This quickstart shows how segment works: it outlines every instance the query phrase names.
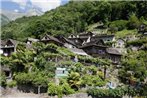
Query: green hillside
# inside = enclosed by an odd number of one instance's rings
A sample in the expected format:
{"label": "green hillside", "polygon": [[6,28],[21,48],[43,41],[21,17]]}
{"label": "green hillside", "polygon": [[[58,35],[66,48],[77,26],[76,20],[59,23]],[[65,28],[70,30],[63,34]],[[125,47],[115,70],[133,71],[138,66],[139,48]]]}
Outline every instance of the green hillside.
{"label": "green hillside", "polygon": [[[120,20],[124,20],[128,21],[130,17],[130,16],[134,15],[139,21],[140,24],[140,19],[145,20],[146,20],[147,16],[147,2],[139,1],[129,1],[131,2],[121,1],[114,2],[106,1],[71,1],[67,4],[59,7],[53,10],[47,12],[43,15],[41,16],[25,17],[17,19],[14,21],[2,27],[2,39],[9,38],[11,38],[19,40],[24,40],[27,36],[32,37],[39,38],[42,34],[51,32],[50,33],[53,35],[57,35],[62,34],[67,36],[69,34],[73,33],[77,33],[85,31],[86,31],[90,28],[88,26],[95,23],[102,22],[107,26],[109,25],[107,24],[111,24],[111,21]],[[120,21],[118,21],[113,23],[112,27],[120,25],[124,28],[119,29],[117,30],[128,29],[129,27],[129,23],[133,22],[132,21],[128,23],[126,21],[127,25],[120,24],[118,22]],[[138,26],[138,22],[134,21],[136,25],[137,22],[137,26],[135,25],[135,28]],[[122,23],[122,22],[123,21],[119,22]]]}

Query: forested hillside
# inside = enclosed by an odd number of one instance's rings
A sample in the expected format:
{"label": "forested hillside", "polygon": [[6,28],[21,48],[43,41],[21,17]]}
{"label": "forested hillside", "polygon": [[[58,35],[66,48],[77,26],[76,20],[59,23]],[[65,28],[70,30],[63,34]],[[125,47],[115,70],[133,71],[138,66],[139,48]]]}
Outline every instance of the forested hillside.
{"label": "forested hillside", "polygon": [[[117,30],[128,29],[133,29],[137,27],[139,23],[143,22],[143,21],[147,20],[147,2],[139,1],[121,1],[117,2],[103,1],[86,1],[82,2],[78,1],[71,1],[67,4],[59,7],[53,10],[46,12],[45,14],[41,16],[25,17],[17,19],[14,21],[2,27],[2,39],[11,38],[19,40],[23,40],[27,37],[32,37],[39,38],[42,34],[50,32],[52,35],[56,35],[63,34],[67,36],[68,34],[73,33],[77,33],[81,32],[86,31],[88,30],[88,26],[94,23],[101,22],[102,22],[107,26],[111,25],[112,20],[113,22],[113,26],[119,27],[118,26],[117,24],[123,28]],[[132,15],[133,18],[130,22],[129,20]],[[120,20],[122,21],[117,21]],[[127,22],[124,21],[126,20]]]}

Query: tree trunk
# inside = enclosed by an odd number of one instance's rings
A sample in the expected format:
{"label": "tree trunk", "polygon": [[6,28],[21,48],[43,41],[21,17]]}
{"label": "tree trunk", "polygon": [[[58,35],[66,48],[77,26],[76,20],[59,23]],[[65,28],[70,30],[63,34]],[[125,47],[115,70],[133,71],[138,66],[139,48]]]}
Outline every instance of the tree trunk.
{"label": "tree trunk", "polygon": [[104,81],[106,78],[106,73],[107,69],[105,65],[104,70]]}

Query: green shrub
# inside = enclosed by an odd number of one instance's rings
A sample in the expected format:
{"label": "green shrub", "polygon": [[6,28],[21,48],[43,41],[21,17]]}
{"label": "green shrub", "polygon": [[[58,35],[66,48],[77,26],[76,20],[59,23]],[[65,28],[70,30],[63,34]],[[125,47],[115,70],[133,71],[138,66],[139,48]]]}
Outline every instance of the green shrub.
{"label": "green shrub", "polygon": [[51,82],[51,83],[48,84],[48,94],[52,96],[58,95],[57,94],[57,88],[56,84]]}
{"label": "green shrub", "polygon": [[91,88],[93,89],[88,89],[87,91],[88,95],[90,95],[97,98],[111,97],[114,98],[122,98],[122,95],[123,97],[126,93],[128,89],[127,88],[123,88],[109,89],[101,89]]}
{"label": "green shrub", "polygon": [[82,85],[85,86],[85,85],[92,86],[97,86],[101,87],[106,85],[106,81],[102,80],[98,75],[84,75],[82,78]]}
{"label": "green shrub", "polygon": [[46,87],[48,82],[47,78],[44,74],[43,76],[43,73],[39,72],[41,73],[34,72],[30,72],[32,73],[19,73],[15,76],[15,80],[16,80],[18,84],[23,85],[25,85],[30,84],[36,86],[40,86],[38,85]]}
{"label": "green shrub", "polygon": [[128,21],[124,20],[118,20],[111,22],[109,25],[110,29],[118,28],[116,29],[119,31],[120,31],[127,28],[127,25]]}
{"label": "green shrub", "polygon": [[72,94],[75,92],[69,85],[68,83],[65,83],[61,85],[56,85],[55,83],[51,82],[48,84],[48,94],[52,96],[58,95],[57,96],[59,97],[57,98],[62,98],[63,94],[67,95]]}
{"label": "green shrub", "polygon": [[58,86],[56,87],[57,89],[57,94],[58,98],[62,98],[63,94],[62,90],[63,92],[63,90],[62,86]]}
{"label": "green shrub", "polygon": [[58,53],[57,48],[59,47],[57,45],[50,43],[52,44],[47,44],[45,47],[45,51],[50,51],[54,53]]}
{"label": "green shrub", "polygon": [[68,83],[64,83],[62,86],[63,89],[62,90],[63,94],[67,95],[72,94],[75,92],[69,85]]}
{"label": "green shrub", "polygon": [[4,73],[0,71],[0,86],[5,87],[6,85],[6,77]]}
{"label": "green shrub", "polygon": [[132,14],[130,17],[127,25],[128,29],[137,29],[141,23],[135,14]]}
{"label": "green shrub", "polygon": [[11,88],[16,86],[17,84],[17,82],[13,80],[14,81],[12,81],[8,83],[7,82],[7,86]]}

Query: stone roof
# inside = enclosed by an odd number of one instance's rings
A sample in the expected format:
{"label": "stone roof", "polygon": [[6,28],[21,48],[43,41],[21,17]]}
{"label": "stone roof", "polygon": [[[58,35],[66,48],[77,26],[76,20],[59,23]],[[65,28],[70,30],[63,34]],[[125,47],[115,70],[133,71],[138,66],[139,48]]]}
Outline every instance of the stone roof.
{"label": "stone roof", "polygon": [[[56,38],[47,34],[44,35],[46,36],[42,36],[44,37],[40,40],[43,41],[54,41],[58,43],[63,44],[62,42],[61,42]],[[47,37],[47,39],[43,39],[45,37]]]}
{"label": "stone roof", "polygon": [[115,48],[106,48],[106,52],[109,54],[121,55],[121,53]]}
{"label": "stone roof", "polygon": [[117,41],[120,40],[121,40],[125,42],[125,39],[121,38],[118,38]]}
{"label": "stone roof", "polygon": [[75,46],[77,46],[73,41],[68,39],[64,37],[63,38],[65,42],[66,40],[66,42]]}
{"label": "stone roof", "polygon": [[78,47],[80,48],[84,48],[94,46],[106,48],[108,47],[106,46],[103,44],[104,45],[98,44],[96,43],[100,42],[100,40],[96,41],[92,41],[88,43],[85,44],[85,45]]}
{"label": "stone roof", "polygon": [[77,35],[73,34],[72,34],[67,37],[69,38],[77,38]]}
{"label": "stone roof", "polygon": [[1,44],[0,42],[2,48],[3,47],[7,44],[8,41],[9,41],[14,45],[16,46],[18,43],[18,41],[16,40],[11,39],[7,39],[7,40],[1,40]]}
{"label": "stone roof", "polygon": [[91,41],[87,43],[85,42],[86,43],[82,46],[87,45],[101,45],[105,46],[105,44],[103,40],[100,39],[98,40]]}
{"label": "stone roof", "polygon": [[88,55],[86,52],[81,49],[75,48],[69,48],[70,51],[76,54],[81,55]]}
{"label": "stone roof", "polygon": [[12,45],[17,45],[18,43],[18,41],[17,40],[9,39],[8,38],[7,42],[10,41],[14,44]]}
{"label": "stone roof", "polygon": [[98,35],[92,37],[94,38],[103,38],[106,37],[104,38],[109,37],[115,37],[115,35],[111,35],[102,34]]}
{"label": "stone roof", "polygon": [[92,37],[93,33],[91,32],[82,32],[84,33],[79,33],[79,36],[84,36],[91,35]]}
{"label": "stone roof", "polygon": [[3,46],[5,45],[6,41],[4,40],[0,40],[0,45]]}
{"label": "stone roof", "polygon": [[28,38],[27,37],[27,41],[38,42],[39,40],[40,39]]}

